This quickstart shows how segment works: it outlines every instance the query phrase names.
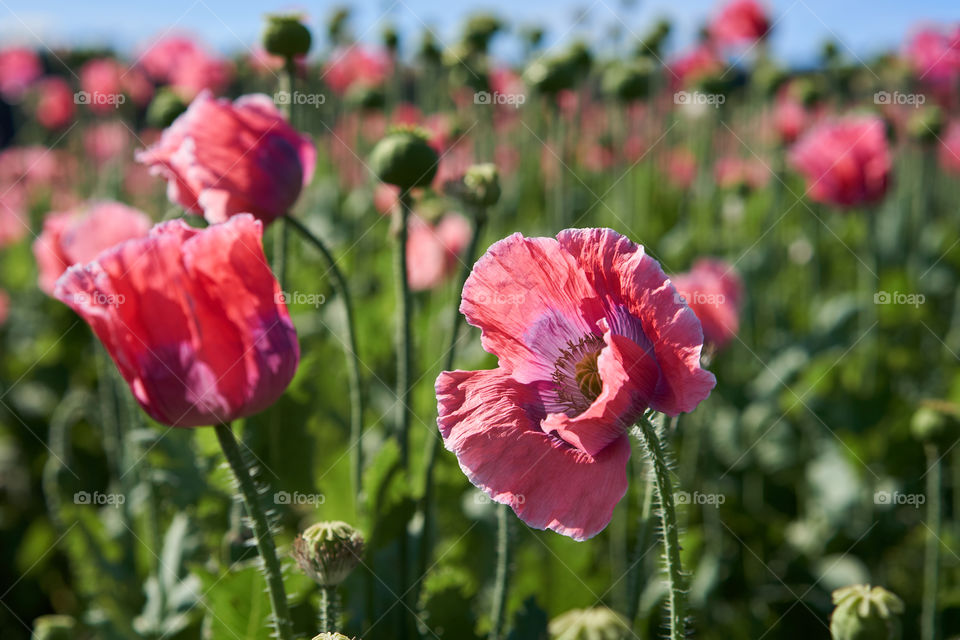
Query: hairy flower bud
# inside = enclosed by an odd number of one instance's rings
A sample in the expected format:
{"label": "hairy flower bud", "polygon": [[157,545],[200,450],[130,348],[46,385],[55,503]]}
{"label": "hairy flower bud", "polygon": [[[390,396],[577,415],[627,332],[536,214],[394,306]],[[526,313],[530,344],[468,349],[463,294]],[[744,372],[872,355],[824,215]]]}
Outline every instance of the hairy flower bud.
{"label": "hairy flower bud", "polygon": [[310,31],[301,21],[301,15],[269,15],[262,37],[262,43],[264,48],[268,53],[287,58],[306,55],[312,45],[312,39]]}
{"label": "hairy flower bud", "polygon": [[495,165],[491,163],[485,163],[471,166],[465,174],[463,180],[466,191],[466,196],[472,203],[484,207],[490,207],[497,203],[501,195],[501,189],[499,179],[499,174]]}
{"label": "hairy flower bud", "polygon": [[429,185],[436,175],[439,159],[437,152],[429,145],[425,134],[413,129],[398,129],[380,140],[374,148],[370,156],[370,165],[375,174],[385,183],[394,185],[404,190]]}
{"label": "hairy flower bud", "polygon": [[323,587],[336,586],[343,582],[358,564],[364,552],[365,544],[362,535],[347,523],[339,521],[330,521],[315,524],[306,529],[294,540],[292,555],[302,571]]}
{"label": "hairy flower bud", "polygon": [[898,616],[904,609],[904,605],[900,598],[883,588],[866,585],[854,585],[835,590],[832,595],[836,607],[831,617],[831,633],[833,640],[901,640],[901,628]]}

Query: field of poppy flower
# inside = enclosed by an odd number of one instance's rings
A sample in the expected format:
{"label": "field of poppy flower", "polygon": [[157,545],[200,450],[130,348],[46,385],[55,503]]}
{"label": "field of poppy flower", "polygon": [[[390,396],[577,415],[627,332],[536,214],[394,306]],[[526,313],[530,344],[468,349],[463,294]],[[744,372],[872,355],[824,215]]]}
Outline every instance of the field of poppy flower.
{"label": "field of poppy flower", "polygon": [[[773,54],[779,11],[756,0],[722,0],[706,15],[696,43],[677,43],[669,21],[632,25],[617,50],[578,37],[555,38],[492,13],[465,14],[456,39],[383,27],[379,38],[356,37],[350,10],[264,16],[261,38],[229,56],[172,27],[135,50],[0,44],[0,638],[17,639],[626,640],[699,638],[705,640],[944,640],[960,638],[960,181],[960,23],[905,25],[901,46],[865,60],[836,40],[823,43],[816,65],[790,65]],[[523,54],[501,60],[493,45],[507,39]]]}

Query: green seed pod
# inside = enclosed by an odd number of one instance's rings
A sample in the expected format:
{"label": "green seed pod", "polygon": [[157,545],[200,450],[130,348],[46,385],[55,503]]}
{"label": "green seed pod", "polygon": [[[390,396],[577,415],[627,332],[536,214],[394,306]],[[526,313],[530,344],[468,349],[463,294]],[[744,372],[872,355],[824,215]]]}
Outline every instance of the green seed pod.
{"label": "green seed pod", "polygon": [[573,87],[576,81],[576,70],[570,62],[562,58],[537,59],[524,71],[523,78],[525,83],[541,93],[551,95]]}
{"label": "green seed pod", "polygon": [[292,555],[302,571],[320,585],[327,587],[337,586],[345,580],[361,560],[365,547],[363,536],[347,523],[339,521],[331,521],[314,524],[301,533],[294,541]]}
{"label": "green seed pod", "polygon": [[485,163],[471,166],[466,172],[463,179],[465,190],[465,199],[481,207],[490,207],[497,203],[501,195],[501,189],[499,179],[499,174],[495,165],[491,163]]}
{"label": "green seed pod", "polygon": [[551,640],[623,640],[629,636],[631,632],[629,625],[621,616],[609,608],[601,607],[596,607],[590,609],[572,610],[560,615],[549,623],[549,632]]}
{"label": "green seed pod", "polygon": [[290,59],[299,56],[306,55],[310,49],[312,42],[311,32],[303,23],[300,15],[268,15],[266,25],[262,37],[262,43],[265,50],[269,53]]}
{"label": "green seed pod", "polygon": [[871,587],[867,585],[854,585],[835,590],[832,595],[836,607],[831,617],[830,629],[833,640],[901,640],[901,629],[899,614],[903,613],[904,605],[901,599],[892,593],[881,587]]}
{"label": "green seed pod", "polygon": [[383,29],[381,33],[382,40],[385,48],[392,52],[396,52],[399,45],[399,35],[395,26],[391,24],[387,24]]}
{"label": "green seed pod", "polygon": [[45,615],[35,619],[34,623],[32,640],[70,640],[76,637],[76,622],[74,618],[64,615]]}
{"label": "green seed pod", "polygon": [[430,30],[424,30],[421,39],[417,54],[418,58],[430,64],[441,64],[443,53],[434,36]]}
{"label": "green seed pod", "polygon": [[351,107],[356,109],[371,110],[381,109],[385,104],[386,98],[382,88],[369,86],[362,83],[356,83],[349,88],[344,98],[346,104]]}
{"label": "green seed pod", "polygon": [[403,190],[430,185],[437,172],[439,158],[438,154],[427,142],[426,136],[420,131],[413,129],[399,129],[389,134],[377,143],[370,156],[369,163],[373,171],[383,182],[397,186]]}
{"label": "green seed pod", "polygon": [[473,50],[480,52],[485,52],[488,48],[491,40],[503,27],[502,21],[498,18],[490,14],[481,13],[469,16],[464,26],[463,37],[463,42]]}
{"label": "green seed pod", "polygon": [[158,128],[165,128],[171,125],[176,119],[181,114],[186,110],[187,106],[183,99],[173,91],[168,88],[161,88],[154,97],[147,109],[146,118],[149,125]]}
{"label": "green seed pod", "polygon": [[327,31],[329,40],[335,44],[340,45],[346,40],[347,34],[347,24],[349,20],[351,11],[348,7],[341,6],[333,8],[327,21]]}
{"label": "green seed pod", "polygon": [[947,439],[951,431],[949,417],[942,412],[932,407],[924,406],[916,411],[911,420],[911,434],[919,441],[925,443],[941,443]]}

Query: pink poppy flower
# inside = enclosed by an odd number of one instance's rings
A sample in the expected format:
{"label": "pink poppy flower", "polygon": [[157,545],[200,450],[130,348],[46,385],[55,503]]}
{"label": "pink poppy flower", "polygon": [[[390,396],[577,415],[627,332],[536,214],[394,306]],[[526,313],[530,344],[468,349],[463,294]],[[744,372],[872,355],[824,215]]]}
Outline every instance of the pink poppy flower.
{"label": "pink poppy flower", "polygon": [[29,215],[29,197],[27,187],[21,184],[15,184],[10,186],[0,186],[0,238],[0,249],[15,244],[24,238],[30,230]]}
{"label": "pink poppy flower", "polygon": [[17,101],[28,88],[42,75],[43,71],[41,63],[35,52],[27,48],[21,47],[11,47],[0,51],[0,95],[9,100]]}
{"label": "pink poppy flower", "polygon": [[742,186],[751,189],[759,189],[766,185],[770,178],[770,170],[761,160],[754,158],[742,158],[734,156],[725,156],[717,159],[714,168],[715,179],[718,186],[727,189],[734,189]]}
{"label": "pink poppy flower", "polygon": [[765,7],[755,0],[730,0],[711,21],[708,28],[711,39],[716,43],[722,46],[735,46],[753,43],[765,37],[770,29],[770,21]]}
{"label": "pink poppy flower", "polygon": [[918,78],[929,83],[948,85],[954,83],[960,74],[960,25],[954,25],[945,30],[935,27],[923,28],[916,32],[907,45],[905,54],[911,63]]}
{"label": "pink poppy flower", "polygon": [[38,265],[40,290],[52,295],[56,281],[72,265],[93,261],[100,252],[129,239],[147,236],[152,224],[148,216],[142,212],[117,202],[106,201],[89,203],[77,210],[49,214],[44,221],[43,231],[33,244],[33,252]]}
{"label": "pink poppy flower", "polygon": [[780,91],[775,102],[773,115],[774,125],[779,138],[783,143],[790,144],[796,141],[812,121],[812,116],[804,105],[790,94],[789,88],[785,86],[784,90]]}
{"label": "pink poppy flower", "polygon": [[407,267],[409,286],[414,291],[431,289],[441,284],[457,270],[460,255],[470,240],[471,234],[470,225],[466,218],[457,213],[450,213],[442,217],[438,224],[432,225],[418,217],[411,218],[407,245]]}
{"label": "pink poppy flower", "polygon": [[73,122],[75,116],[76,108],[74,93],[67,81],[58,77],[51,77],[39,82],[38,91],[39,96],[36,108],[36,118],[40,125],[51,130],[57,130],[65,128]]}
{"label": "pink poppy flower", "polygon": [[104,165],[110,163],[118,164],[128,162],[129,154],[132,143],[132,133],[126,125],[116,119],[109,121],[104,121],[89,127],[84,133],[84,147],[87,154],[98,165]]}
{"label": "pink poppy flower", "polygon": [[392,63],[390,57],[384,52],[366,49],[358,45],[352,45],[344,50],[335,52],[325,66],[322,78],[333,91],[339,94],[344,94],[355,84],[373,87],[381,86],[392,70]]}
{"label": "pink poppy flower", "polygon": [[220,94],[230,82],[233,74],[233,67],[231,63],[209,53],[192,38],[184,35],[172,35],[160,39],[147,48],[139,59],[138,64],[155,83],[169,85],[187,101],[191,100],[204,90],[208,90],[215,94]]}
{"label": "pink poppy flower", "polygon": [[940,163],[943,169],[953,174],[960,174],[960,120],[949,123],[938,145],[938,155]]}
{"label": "pink poppy flower", "polygon": [[807,179],[809,196],[815,201],[844,207],[876,202],[882,199],[888,188],[892,163],[884,122],[879,118],[872,116],[854,116],[832,122],[826,122],[812,129],[790,149],[789,158],[790,164]]}
{"label": "pink poppy flower", "polygon": [[721,260],[711,259],[702,259],[697,261],[689,272],[672,276],[671,280],[678,293],[698,317],[701,323],[705,342],[721,349],[737,334],[739,327],[739,312],[743,294],[743,283],[731,265]]}
{"label": "pink poppy flower", "polygon": [[164,132],[159,142],[136,154],[137,160],[152,167],[154,172],[168,179],[168,197],[191,212],[201,214],[211,223],[222,222],[235,213],[248,212],[267,223],[288,212],[312,177],[316,158],[316,151],[309,137],[299,133],[289,125],[270,98],[261,94],[244,96],[231,103],[228,99],[214,99],[209,92],[203,92]]}
{"label": "pink poppy flower", "polygon": [[285,390],[297,368],[300,353],[295,330],[261,246],[263,223],[244,213],[205,229],[192,228],[179,219],[155,226],[147,237],[128,241],[102,252],[92,263],[72,266],[57,282],[54,295],[75,310],[87,322],[106,347],[140,405],[154,420],[171,426],[186,427],[220,424],[258,412],[272,405]]}
{"label": "pink poppy flower", "polygon": [[665,172],[667,180],[673,185],[680,189],[686,189],[690,187],[695,179],[697,174],[697,160],[693,153],[687,149],[683,148],[677,148],[668,152],[665,164]]}
{"label": "pink poppy flower", "polygon": [[657,262],[645,254],[644,249],[609,229],[568,229],[554,238],[525,238],[517,233],[494,244],[476,264],[465,286],[460,309],[469,323],[482,329],[481,341],[485,350],[499,357],[497,370],[442,372],[436,383],[440,430],[447,449],[453,451],[469,480],[496,501],[510,506],[531,527],[551,529],[580,541],[596,534],[610,522],[613,509],[627,490],[626,466],[630,453],[627,430],[648,407],[672,415],[693,410],[709,393],[716,381],[711,373],[700,368],[702,336],[699,320],[682,301]]}

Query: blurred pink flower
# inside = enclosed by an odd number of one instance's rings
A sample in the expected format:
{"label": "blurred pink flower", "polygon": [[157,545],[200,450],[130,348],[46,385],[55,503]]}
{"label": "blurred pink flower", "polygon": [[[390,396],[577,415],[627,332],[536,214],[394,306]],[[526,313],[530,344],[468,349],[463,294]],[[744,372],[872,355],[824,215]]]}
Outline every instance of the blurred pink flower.
{"label": "blurred pink flower", "polygon": [[43,73],[41,61],[33,50],[23,47],[10,47],[0,51],[0,95],[9,100],[17,101],[22,95]]}
{"label": "blurred pink flower", "polygon": [[211,223],[222,222],[234,214],[248,212],[267,223],[287,213],[312,178],[316,160],[316,150],[309,136],[300,134],[287,122],[269,97],[259,94],[243,96],[234,101],[213,98],[209,92],[204,92],[193,101],[187,110],[163,133],[159,142],[136,154],[137,160],[152,167],[156,173],[168,179],[168,197],[191,212],[201,214]]}
{"label": "blurred pink flower", "polygon": [[80,94],[87,105],[94,113],[103,114],[114,112],[129,99],[138,106],[144,106],[152,99],[153,87],[140,69],[128,69],[112,58],[98,58],[85,63],[80,71],[80,86],[84,93]]}
{"label": "blurred pink flower", "polygon": [[938,154],[940,163],[944,170],[954,174],[960,174],[960,120],[955,120],[949,124],[938,145]]}
{"label": "blurred pink flower", "polygon": [[700,79],[719,73],[724,69],[724,63],[713,48],[707,44],[701,43],[693,49],[674,58],[668,63],[667,68],[671,85],[675,89],[688,86]]}
{"label": "blurred pink flower", "polygon": [[696,158],[692,152],[685,148],[676,148],[668,151],[665,161],[665,172],[667,180],[674,186],[680,189],[686,189],[690,187],[695,179],[697,174],[697,162]]}
{"label": "blurred pink flower", "polygon": [[27,187],[19,182],[12,185],[0,187],[0,228],[0,248],[12,245],[23,239],[30,230],[29,211],[29,201]]}
{"label": "blurred pink flower", "polygon": [[162,38],[151,45],[141,56],[138,63],[155,83],[169,85],[180,94],[182,98],[189,101],[206,89],[215,94],[221,94],[232,78],[234,66],[228,61],[211,55],[192,38],[182,35],[175,35]]}
{"label": "blurred pink flower", "polygon": [[84,147],[87,154],[98,165],[127,163],[131,143],[132,133],[121,121],[105,121],[89,127],[84,133]]}
{"label": "blurred pink flower", "polygon": [[124,242],[99,254],[92,263],[72,266],[57,282],[53,295],[73,309],[89,324],[110,354],[138,402],[149,415],[163,424],[179,427],[217,425],[256,413],[274,404],[294,376],[300,357],[296,332],[262,248],[262,223],[245,213],[220,224],[197,230],[178,220],[156,225],[148,236]]}
{"label": "blurred pink flower", "polygon": [[791,149],[788,157],[790,164],[806,178],[811,199],[819,202],[845,207],[874,203],[882,199],[889,185],[892,162],[884,121],[874,116],[853,116],[818,125],[805,134]]}
{"label": "blurred pink flower", "polygon": [[459,213],[448,213],[436,224],[431,224],[418,217],[411,217],[407,247],[407,269],[410,288],[415,291],[431,289],[441,284],[457,270],[460,255],[469,243],[471,232],[469,222]]}
{"label": "blurred pink flower", "polygon": [[765,7],[756,0],[729,0],[710,22],[708,29],[710,38],[720,46],[733,46],[751,44],[765,37],[770,29],[770,20]]}
{"label": "blurred pink flower", "polygon": [[374,87],[380,86],[392,71],[392,63],[390,57],[384,52],[365,48],[359,45],[353,45],[335,52],[325,66],[322,78],[333,91],[339,94],[344,94],[355,84]]}
{"label": "blurred pink flower", "polygon": [[37,86],[38,94],[39,95],[36,108],[36,118],[40,125],[48,129],[57,130],[65,128],[74,121],[76,110],[75,97],[74,92],[67,81],[59,77],[44,78]]}
{"label": "blurred pink flower", "polygon": [[148,216],[142,212],[117,202],[105,201],[86,203],[77,210],[47,214],[40,236],[34,241],[33,250],[39,271],[38,282],[39,288],[51,296],[57,279],[72,265],[92,261],[102,251],[127,240],[146,236],[153,224]]}
{"label": "blurred pink flower", "polygon": [[609,523],[614,508],[627,490],[626,466],[631,452],[627,430],[648,407],[672,415],[692,410],[708,396],[715,383],[713,375],[699,367],[703,335],[695,314],[681,301],[657,262],[630,240],[608,229],[569,229],[552,238],[524,238],[519,232],[494,244],[476,264],[463,290],[461,310],[469,323],[482,329],[482,347],[499,358],[497,370],[442,372],[437,381],[438,423],[446,448],[455,453],[466,476],[495,501],[508,505],[531,527],[548,528],[581,541],[596,534]]}
{"label": "blurred pink flower", "polygon": [[759,189],[767,184],[771,176],[770,170],[761,160],[754,158],[742,158],[734,156],[724,156],[716,160],[714,167],[714,176],[719,187],[730,189],[742,186],[752,189]]}
{"label": "blurred pink flower", "polygon": [[739,312],[743,296],[743,285],[739,276],[729,263],[715,259],[700,259],[694,263],[693,268],[688,272],[670,277],[673,285],[699,319],[701,323],[705,342],[722,349],[739,331]]}
{"label": "blurred pink flower", "polygon": [[954,84],[960,75],[960,25],[953,25],[945,29],[930,27],[919,29],[908,42],[906,48],[906,55],[919,79],[934,84]]}
{"label": "blurred pink flower", "polygon": [[812,115],[804,105],[790,94],[789,87],[785,87],[778,94],[775,102],[773,116],[775,129],[781,141],[787,144],[793,143],[811,123]]}

